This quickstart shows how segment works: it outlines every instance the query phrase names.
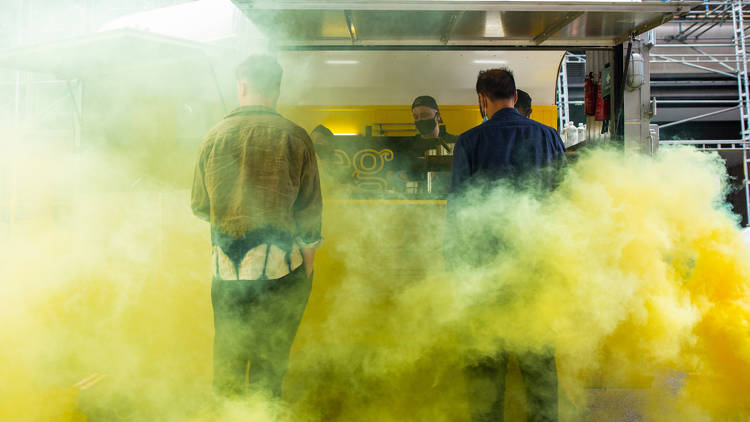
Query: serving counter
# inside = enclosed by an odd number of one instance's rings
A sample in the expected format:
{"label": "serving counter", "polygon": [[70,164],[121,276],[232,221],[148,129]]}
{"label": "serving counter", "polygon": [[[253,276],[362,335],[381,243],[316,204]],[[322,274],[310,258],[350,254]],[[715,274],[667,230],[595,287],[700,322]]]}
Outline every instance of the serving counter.
{"label": "serving counter", "polygon": [[448,184],[451,161],[450,152],[453,146],[453,138],[424,139],[420,137],[355,136],[333,136],[323,140],[315,146],[318,155],[323,189],[327,191],[329,197],[340,199],[444,199],[448,191]]}
{"label": "serving counter", "polygon": [[[429,142],[411,137],[398,138],[349,136],[334,136],[322,150],[316,146],[320,159],[321,185],[323,196],[323,244],[316,256],[315,286],[303,321],[303,327],[312,328],[326,321],[330,309],[340,309],[341,304],[332,302],[341,299],[328,293],[336,295],[353,287],[368,290],[361,292],[349,292],[354,295],[365,294],[369,296],[368,303],[387,308],[390,296],[401,287],[422,280],[429,269],[443,268],[442,248],[445,219],[446,192],[426,192],[422,183],[426,174],[424,151],[430,147]],[[408,180],[418,181],[418,190],[406,191]],[[301,335],[295,347],[304,345],[305,336]],[[315,341],[320,341],[320,334],[314,334]]]}
{"label": "serving counter", "polygon": [[[463,373],[454,356],[443,351],[423,350],[424,357],[399,367],[400,358],[408,363],[414,339],[398,337],[399,333],[410,333],[412,329],[419,330],[420,315],[411,315],[399,301],[399,292],[432,276],[440,276],[444,266],[442,250],[445,221],[445,200],[425,199],[324,199],[323,244],[317,253],[312,292],[292,350],[291,365],[285,381],[284,394],[294,405],[321,415],[327,420],[347,420],[347,409],[356,408],[363,412],[379,411],[360,420],[424,420],[430,416],[413,412],[433,412],[441,417],[435,420],[469,421]],[[508,368],[505,420],[525,420],[525,392],[517,362],[513,357]],[[445,333],[433,333],[446,339],[448,351],[457,340]],[[382,353],[388,353],[387,366],[382,368]],[[395,323],[411,328],[394,328]]]}
{"label": "serving counter", "polygon": [[[351,295],[356,298],[351,302],[361,302],[366,295],[368,305],[379,307],[386,313],[392,295],[406,285],[422,280],[429,270],[443,269],[442,246],[445,212],[445,200],[332,199],[324,201],[323,231],[324,241],[316,256],[313,292],[303,319],[301,332],[294,347],[302,347],[309,341],[317,342],[331,334],[322,332],[330,311],[348,306],[346,296]],[[359,327],[356,332],[347,333],[348,340],[366,341],[374,335],[367,328]],[[345,340],[328,337],[327,341]]]}
{"label": "serving counter", "polygon": [[[428,391],[442,391],[451,396],[450,403],[461,402],[463,387],[453,388],[460,379],[460,370],[436,378],[435,367],[426,360],[412,367],[400,367],[396,356],[411,347],[408,339],[397,337],[405,330],[393,330],[393,323],[400,323],[413,326],[416,319],[405,316],[403,307],[397,303],[399,294],[405,287],[421,282],[430,271],[443,268],[442,243],[446,201],[423,199],[328,199],[324,198],[323,233],[324,241],[316,256],[313,289],[293,347],[289,371],[285,380],[284,395],[300,411],[321,415],[322,420],[351,420],[353,407],[366,414],[360,420],[408,420],[414,417],[414,402],[423,400]],[[382,362],[384,350],[394,358],[393,362]],[[433,406],[438,410],[441,401],[436,401]],[[365,398],[369,404],[356,404]]]}

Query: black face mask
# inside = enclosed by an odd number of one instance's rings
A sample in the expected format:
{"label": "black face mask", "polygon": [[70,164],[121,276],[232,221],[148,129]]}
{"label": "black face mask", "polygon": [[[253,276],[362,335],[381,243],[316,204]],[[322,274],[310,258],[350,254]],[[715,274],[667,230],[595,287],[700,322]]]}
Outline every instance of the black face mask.
{"label": "black face mask", "polygon": [[437,124],[435,117],[430,119],[422,120],[415,121],[415,125],[417,129],[423,136],[432,135]]}

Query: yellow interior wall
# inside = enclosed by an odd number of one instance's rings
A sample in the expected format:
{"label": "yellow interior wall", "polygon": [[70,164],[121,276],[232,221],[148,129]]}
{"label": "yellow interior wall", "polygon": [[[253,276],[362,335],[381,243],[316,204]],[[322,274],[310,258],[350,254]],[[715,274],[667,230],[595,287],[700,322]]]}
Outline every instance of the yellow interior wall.
{"label": "yellow interior wall", "polygon": [[[364,134],[366,126],[375,123],[412,123],[413,119],[409,106],[375,105],[355,106],[299,106],[281,105],[277,108],[281,114],[309,131],[319,124],[323,124],[337,134]],[[440,107],[447,133],[458,135],[482,122],[477,105],[446,105]],[[531,118],[549,126],[557,128],[557,108],[553,105],[533,105]],[[411,135],[415,132],[394,133],[395,136]]]}
{"label": "yellow interior wall", "polygon": [[530,118],[553,128],[557,128],[558,117],[558,113],[557,106],[553,105],[532,105],[532,113]]}

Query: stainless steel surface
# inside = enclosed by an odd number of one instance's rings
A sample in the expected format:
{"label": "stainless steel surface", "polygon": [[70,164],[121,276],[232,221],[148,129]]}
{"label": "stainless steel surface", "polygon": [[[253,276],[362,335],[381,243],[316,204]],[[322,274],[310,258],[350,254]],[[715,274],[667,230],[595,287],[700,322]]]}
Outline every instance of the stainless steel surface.
{"label": "stainless steel surface", "polygon": [[688,2],[638,1],[625,0],[603,1],[572,1],[560,0],[556,1],[544,0],[532,1],[522,0],[518,1],[496,0],[473,1],[465,0],[316,0],[233,0],[241,10],[256,8],[284,10],[294,9],[299,10],[388,10],[403,11],[407,10],[426,11],[452,11],[456,10],[479,11],[571,11],[580,10],[603,11],[620,11],[665,12],[673,10],[676,6],[681,8],[704,4],[698,1]]}
{"label": "stainless steel surface", "polygon": [[428,1],[422,0],[400,1],[268,1],[232,0],[279,47],[293,48],[347,46],[476,46],[584,46],[599,47],[616,45],[631,34],[643,32],[689,10],[696,2],[652,2],[504,1]]}
{"label": "stainless steel surface", "polygon": [[[293,105],[327,105],[338,111],[341,104],[398,106],[404,114],[382,116],[376,123],[401,123],[397,125],[385,125],[381,128],[388,131],[387,135],[416,134],[409,106],[415,97],[428,94],[435,98],[443,111],[451,112],[442,106],[463,105],[472,105],[474,116],[478,116],[475,87],[478,71],[499,65],[509,66],[515,72],[516,84],[531,95],[535,105],[554,105],[555,87],[555,78],[563,51],[539,51],[517,50],[491,51],[437,51],[377,50],[327,51],[280,51],[277,56],[282,67],[287,70],[279,103]],[[455,134],[454,123],[449,117],[445,119],[448,132]],[[381,134],[379,126],[373,123],[372,134]],[[360,127],[350,127],[345,132],[359,132]]]}

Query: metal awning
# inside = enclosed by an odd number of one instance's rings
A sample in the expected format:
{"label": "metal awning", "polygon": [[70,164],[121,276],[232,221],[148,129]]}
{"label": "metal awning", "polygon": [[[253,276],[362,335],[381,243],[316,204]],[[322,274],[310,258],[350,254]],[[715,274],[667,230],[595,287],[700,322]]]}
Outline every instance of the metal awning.
{"label": "metal awning", "polygon": [[127,73],[147,65],[170,64],[183,60],[208,59],[202,44],[129,29],[103,32],[72,39],[0,50],[0,66],[25,71],[53,74],[61,78],[80,78]]}
{"label": "metal awning", "polygon": [[274,0],[232,0],[261,31],[280,48],[293,49],[406,48],[491,48],[520,47],[531,48],[606,47],[619,44],[633,34],[640,34],[688,11],[698,3],[694,2],[586,1],[519,1],[401,0],[330,0],[326,1]]}

